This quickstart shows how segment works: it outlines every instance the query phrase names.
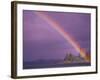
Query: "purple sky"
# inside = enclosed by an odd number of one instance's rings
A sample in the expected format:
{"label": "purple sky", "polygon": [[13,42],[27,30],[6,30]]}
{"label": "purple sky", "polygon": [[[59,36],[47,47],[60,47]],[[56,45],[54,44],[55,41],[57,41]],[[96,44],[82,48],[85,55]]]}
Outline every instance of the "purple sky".
{"label": "purple sky", "polygon": [[[23,47],[24,61],[32,61],[40,59],[63,59],[68,51],[76,55],[79,54],[72,46],[69,42],[64,39],[63,36],[60,35],[52,26],[48,24],[48,22],[43,19],[34,12],[36,11],[30,10],[24,10],[23,13],[23,23],[24,31],[23,29],[24,37],[24,43]],[[61,12],[43,12],[43,14],[47,15],[51,18],[56,22],[59,23],[64,31],[68,32],[79,44],[81,47],[86,49],[87,53],[90,53],[90,21],[91,19],[90,14],[86,13],[73,13],[65,12],[67,13]]]}

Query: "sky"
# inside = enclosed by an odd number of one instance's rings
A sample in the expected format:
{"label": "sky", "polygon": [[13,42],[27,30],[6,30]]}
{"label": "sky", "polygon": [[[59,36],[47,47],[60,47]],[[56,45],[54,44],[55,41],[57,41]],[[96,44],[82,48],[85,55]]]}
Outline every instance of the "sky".
{"label": "sky", "polygon": [[49,24],[48,21],[47,21],[41,17],[42,15],[39,16],[37,12],[42,12],[42,14],[43,14],[50,17],[53,21],[54,22],[59,23],[60,27],[66,32],[69,33],[80,46],[80,47],[85,49],[87,51],[85,52],[91,54],[90,49],[90,31],[90,26],[91,15],[88,13],[83,13],[65,12],[57,12],[41,11],[27,10],[23,10],[23,53],[24,61],[32,61],[44,59],[44,60],[53,59],[64,59],[64,58],[68,52],[69,52],[75,55],[79,55],[79,54],[75,49],[69,42],[65,40],[63,36],[52,27],[53,26]]}

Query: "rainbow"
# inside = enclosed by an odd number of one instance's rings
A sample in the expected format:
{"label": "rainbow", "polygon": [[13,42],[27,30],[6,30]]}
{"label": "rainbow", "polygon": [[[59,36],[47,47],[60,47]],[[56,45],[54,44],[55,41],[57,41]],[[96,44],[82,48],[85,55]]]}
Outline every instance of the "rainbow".
{"label": "rainbow", "polygon": [[50,17],[42,12],[36,12],[34,13],[43,19],[47,22],[48,22],[48,25],[49,23],[52,27],[54,29],[58,32],[59,32],[60,35],[64,37],[64,39],[70,43],[75,49],[79,54],[80,52],[81,57],[83,57],[85,61],[90,61],[90,59],[91,58],[87,57],[87,55],[84,49],[83,50],[80,46],[70,34],[66,32],[62,29],[60,24],[56,22]]}

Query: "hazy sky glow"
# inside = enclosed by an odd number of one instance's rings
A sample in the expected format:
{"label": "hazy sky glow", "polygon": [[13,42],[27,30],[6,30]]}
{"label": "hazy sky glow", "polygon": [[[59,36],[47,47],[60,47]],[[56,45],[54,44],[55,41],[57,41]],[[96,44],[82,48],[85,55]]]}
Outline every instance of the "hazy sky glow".
{"label": "hazy sky glow", "polygon": [[[77,51],[73,48],[71,44],[67,41],[54,29],[52,27],[50,24],[35,13],[37,11],[29,10],[24,10],[23,13],[23,29],[24,27],[23,34],[24,32],[23,39],[24,39],[23,43],[23,47],[24,61],[32,61],[40,59],[63,59],[68,51],[76,55],[78,55]],[[77,13],[65,12],[67,13],[59,12],[41,12],[46,15],[47,15],[51,18],[56,22],[60,24],[63,30],[70,34],[81,47],[81,48],[85,48],[86,52],[89,53],[90,53],[90,21],[91,15],[86,13]]]}

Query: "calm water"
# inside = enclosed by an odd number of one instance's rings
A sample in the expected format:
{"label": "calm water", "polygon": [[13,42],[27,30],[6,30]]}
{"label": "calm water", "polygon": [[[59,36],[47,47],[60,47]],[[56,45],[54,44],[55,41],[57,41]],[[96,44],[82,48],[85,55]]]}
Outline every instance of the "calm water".
{"label": "calm water", "polygon": [[37,60],[39,61],[28,62],[24,62],[23,67],[23,69],[30,69],[43,68],[50,68],[63,67],[70,67],[81,66],[79,67],[84,66],[90,66],[92,64],[88,63],[84,62],[85,63],[70,63],[64,64],[63,61],[59,60]]}

